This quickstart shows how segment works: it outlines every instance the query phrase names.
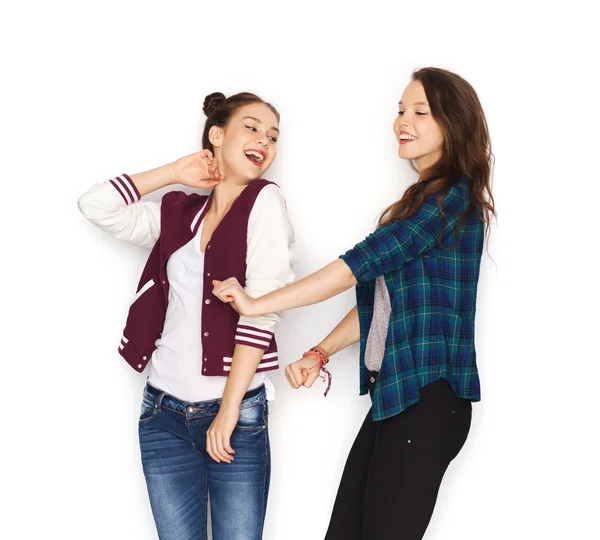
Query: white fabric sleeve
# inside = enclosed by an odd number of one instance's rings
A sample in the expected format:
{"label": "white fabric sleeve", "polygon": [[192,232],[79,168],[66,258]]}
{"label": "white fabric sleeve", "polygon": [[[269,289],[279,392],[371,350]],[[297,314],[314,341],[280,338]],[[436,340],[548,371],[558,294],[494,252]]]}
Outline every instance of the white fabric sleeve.
{"label": "white fabric sleeve", "polygon": [[139,193],[134,183],[128,175],[120,175],[108,181],[93,186],[81,196],[78,202],[79,209],[88,220],[104,231],[110,233],[117,238],[140,246],[151,247],[156,243],[160,234],[160,203],[141,201]]}
{"label": "white fabric sleeve", "polygon": [[[255,298],[294,282],[293,258],[295,247],[294,232],[287,212],[285,200],[279,187],[271,183],[260,191],[250,215],[248,225],[248,237],[246,283],[245,291],[251,296]],[[267,350],[273,337],[275,329],[282,317],[281,312],[275,312],[258,317],[240,317],[234,343]]]}

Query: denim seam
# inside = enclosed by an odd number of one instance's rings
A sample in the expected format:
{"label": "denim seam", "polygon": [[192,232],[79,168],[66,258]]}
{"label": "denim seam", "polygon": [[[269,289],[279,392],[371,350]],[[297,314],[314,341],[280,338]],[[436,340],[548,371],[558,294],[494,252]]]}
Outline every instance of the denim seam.
{"label": "denim seam", "polygon": [[208,539],[207,533],[208,525],[208,472],[205,465],[204,472],[204,505],[203,509],[204,517],[204,540]]}
{"label": "denim seam", "polygon": [[264,531],[264,523],[266,518],[267,496],[266,498],[267,482],[267,473],[269,465],[267,462],[267,446],[269,441],[268,434],[266,413],[266,407],[263,413],[263,420],[265,423],[265,432],[263,448],[263,462],[265,465],[264,470],[264,474],[262,488],[262,498],[261,521],[261,538]]}
{"label": "denim seam", "polygon": [[151,407],[146,407],[142,402],[142,408],[146,411],[152,411],[152,413],[149,417],[145,418],[141,418],[142,413],[138,421],[139,425],[144,424],[156,418],[158,410],[157,409],[156,405],[152,405]]}
{"label": "denim seam", "polygon": [[253,408],[258,406],[263,405],[266,403],[266,399],[260,399],[260,400],[256,402],[249,405],[244,406],[244,402],[242,401],[241,403],[240,410],[245,410]]}
{"label": "denim seam", "polygon": [[191,442],[193,448],[198,455],[204,460],[204,456],[202,455],[201,451],[196,444],[196,443],[193,439]]}
{"label": "denim seam", "polygon": [[187,418],[187,412],[184,412],[165,405],[163,405],[162,408],[163,409],[171,411],[185,417],[189,420],[193,420],[197,418],[199,419],[201,418],[205,418],[208,416],[214,416],[217,414],[212,412],[209,414],[197,416],[193,416],[189,418]]}
{"label": "denim seam", "polygon": [[165,405],[163,408],[170,411],[178,414],[185,417],[186,415],[186,413],[172,408]]}

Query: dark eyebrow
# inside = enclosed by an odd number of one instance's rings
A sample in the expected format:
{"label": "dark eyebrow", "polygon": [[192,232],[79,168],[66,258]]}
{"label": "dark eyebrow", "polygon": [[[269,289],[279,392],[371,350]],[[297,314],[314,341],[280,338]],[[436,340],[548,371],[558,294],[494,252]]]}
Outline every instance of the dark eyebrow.
{"label": "dark eyebrow", "polygon": [[[262,125],[262,123],[259,119],[255,117],[248,116],[243,118],[244,119],[249,119],[253,120],[258,123]],[[276,127],[271,127],[270,130],[278,131],[276,132],[280,134],[280,130]]]}
{"label": "dark eyebrow", "polygon": [[[415,102],[414,105],[423,105],[429,107],[429,104],[424,102]],[[400,101],[399,103],[399,107],[401,105],[404,105],[402,101]]]}

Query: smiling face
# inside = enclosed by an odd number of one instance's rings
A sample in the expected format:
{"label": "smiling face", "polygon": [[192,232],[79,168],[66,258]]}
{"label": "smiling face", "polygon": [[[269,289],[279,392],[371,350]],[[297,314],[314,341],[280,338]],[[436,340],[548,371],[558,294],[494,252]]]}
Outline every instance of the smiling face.
{"label": "smiling face", "polygon": [[422,171],[436,162],[441,155],[444,138],[442,130],[431,114],[431,110],[422,83],[418,81],[413,81],[406,87],[399,105],[399,112],[393,126],[394,133],[399,143],[398,155],[403,159],[414,160],[419,170]]}
{"label": "smiling face", "polygon": [[214,147],[216,157],[221,161],[226,178],[232,176],[243,182],[247,182],[260,178],[269,168],[276,156],[276,145],[279,134],[279,127],[277,118],[271,109],[263,103],[254,103],[243,106],[239,109],[224,128],[213,126],[210,132],[210,140]]}

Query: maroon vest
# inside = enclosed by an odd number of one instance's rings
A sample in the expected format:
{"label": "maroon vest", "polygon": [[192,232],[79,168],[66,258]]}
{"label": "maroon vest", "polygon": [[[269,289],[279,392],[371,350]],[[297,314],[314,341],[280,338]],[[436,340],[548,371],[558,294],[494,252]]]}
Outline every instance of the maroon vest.
{"label": "maroon vest", "polygon": [[[158,240],[151,252],[138,285],[136,297],[130,308],[119,349],[119,353],[133,369],[142,373],[149,361],[163,330],[168,300],[169,285],[167,273],[167,261],[172,254],[190,241],[195,235],[210,205],[213,194],[203,196],[181,192],[168,192],[161,200],[161,232]],[[228,375],[234,348],[239,316],[230,306],[219,301],[212,293],[212,281],[235,277],[244,288],[246,279],[247,231],[249,217],[257,196],[264,187],[272,183],[261,179],[252,182],[243,190],[215,230],[205,251],[203,306],[202,317],[203,376]],[[265,350],[265,357],[257,371],[265,371],[278,368],[276,341],[272,333],[261,330],[262,334],[269,334],[269,345],[258,347]]]}

